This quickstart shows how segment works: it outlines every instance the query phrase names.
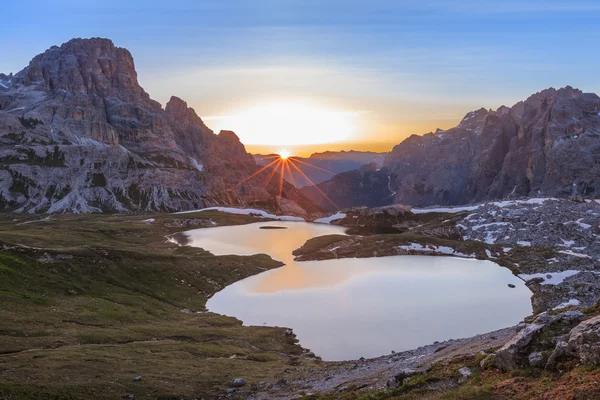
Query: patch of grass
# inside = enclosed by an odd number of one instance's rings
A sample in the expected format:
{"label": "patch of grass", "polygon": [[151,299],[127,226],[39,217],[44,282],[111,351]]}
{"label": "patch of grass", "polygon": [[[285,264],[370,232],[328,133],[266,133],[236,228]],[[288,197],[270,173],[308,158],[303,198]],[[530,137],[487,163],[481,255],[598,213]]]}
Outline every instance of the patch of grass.
{"label": "patch of grass", "polygon": [[[167,223],[191,218],[212,220],[219,224],[255,222],[255,218],[211,212],[177,215],[110,216],[106,215],[64,215],[41,219],[35,216],[15,215],[0,221],[0,274],[0,372],[0,399],[116,399],[132,392],[136,398],[212,398],[226,390],[229,380],[241,376],[251,384],[266,380],[274,383],[303,351],[281,328],[263,327],[244,327],[239,320],[205,311],[205,303],[210,296],[237,280],[282,265],[265,255],[248,256],[215,256],[198,248],[180,247],[166,242],[165,237],[180,230]],[[301,368],[314,367],[316,361],[301,358]],[[140,222],[150,217],[157,219],[153,224]],[[142,382],[133,382],[132,377],[143,375]]]}

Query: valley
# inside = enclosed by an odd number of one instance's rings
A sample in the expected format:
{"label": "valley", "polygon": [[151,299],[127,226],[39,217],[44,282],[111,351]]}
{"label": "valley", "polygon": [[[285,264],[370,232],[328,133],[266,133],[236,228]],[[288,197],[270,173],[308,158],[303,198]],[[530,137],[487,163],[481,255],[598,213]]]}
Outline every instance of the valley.
{"label": "valley", "polygon": [[[188,92],[195,104],[203,104],[202,117],[180,97],[161,91],[164,107],[141,86],[132,53],[106,38],[73,39],[47,48],[16,73],[0,74],[0,398],[9,400],[150,399],[413,399],[596,399],[600,391],[600,97],[569,86],[544,89],[510,106],[470,110],[455,127],[395,138],[390,152],[326,150],[330,134],[347,144],[373,114],[369,109],[345,110],[282,99],[261,105],[269,93],[254,93],[256,105],[237,115],[228,105],[242,100],[219,90],[220,109]],[[272,136],[270,146],[311,140],[323,145],[323,151],[302,158],[285,148],[272,155],[249,154],[237,134],[227,129],[214,133],[207,123],[239,120],[241,114],[256,137]],[[287,116],[315,130],[307,133],[273,125]],[[235,74],[220,65],[210,72],[235,77],[264,73],[264,68],[250,68]],[[307,121],[297,110],[309,110],[315,121]],[[387,143],[373,131],[372,143]],[[352,104],[352,96],[339,96]]]}
{"label": "valley", "polygon": [[[551,200],[502,203],[489,203],[464,209],[412,209],[398,206],[380,210],[351,209],[324,220],[348,230],[348,234],[327,236],[328,224],[314,224],[325,234],[310,240],[293,253],[302,259],[323,258],[322,254],[335,254],[335,258],[400,255],[476,257],[508,267],[517,276],[528,276],[535,315],[512,327],[465,339],[454,338],[374,358],[327,361],[297,343],[294,327],[244,326],[239,320],[211,312],[208,306],[216,294],[237,281],[281,267],[282,263],[265,255],[213,255],[180,233],[185,231],[218,229],[241,224],[254,230],[257,221],[272,226],[300,223],[271,220],[280,217],[266,212],[262,218],[254,212],[233,214],[212,210],[179,214],[121,215],[54,215],[42,217],[13,214],[2,221],[0,236],[2,243],[2,342],[0,392],[6,398],[134,398],[210,398],[222,396],[245,398],[292,398],[302,395],[317,398],[357,398],[367,395],[376,398],[418,398],[425,393],[432,398],[502,398],[502,382],[517,378],[527,390],[562,390],[563,381],[577,376],[578,383],[569,390],[589,391],[585,382],[593,378],[596,370],[574,367],[571,356],[564,356],[559,367],[529,366],[526,353],[542,346],[547,359],[554,345],[537,339],[539,328],[518,352],[511,351],[511,340],[531,331],[532,326],[548,327],[544,335],[557,335],[596,315],[597,281],[595,270],[595,225],[586,226],[586,218],[574,224],[549,218],[558,211],[574,219],[578,213],[595,219],[599,203]],[[529,217],[545,219],[577,239],[570,246],[590,248],[574,250],[538,243],[544,236],[527,230],[518,237],[506,239],[501,226],[483,218],[510,218],[521,213],[525,209]],[[405,232],[380,234],[375,231],[387,225]],[[462,378],[458,370],[466,366],[477,378]],[[238,377],[247,383],[239,388],[229,386]],[[499,283],[505,294],[515,293],[503,282]],[[590,253],[589,258],[568,254],[577,251]],[[281,235],[278,230],[256,230],[268,234]],[[560,275],[562,270],[577,270],[575,274]],[[353,236],[352,231],[359,228],[363,236]],[[369,252],[375,242],[378,253]],[[371,234],[363,235],[371,224]]]}

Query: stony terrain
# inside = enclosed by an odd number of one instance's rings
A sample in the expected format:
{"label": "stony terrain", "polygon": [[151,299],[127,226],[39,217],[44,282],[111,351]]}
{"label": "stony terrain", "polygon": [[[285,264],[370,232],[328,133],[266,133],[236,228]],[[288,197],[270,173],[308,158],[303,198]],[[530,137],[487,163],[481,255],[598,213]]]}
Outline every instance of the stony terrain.
{"label": "stony terrain", "polygon": [[368,257],[409,254],[442,255],[487,259],[509,268],[527,282],[534,294],[532,301],[534,311],[539,312],[567,306],[590,307],[600,300],[600,202],[594,200],[572,199],[534,198],[525,200],[491,202],[467,207],[418,209],[400,205],[371,209],[357,208],[342,212],[331,223],[349,227],[350,236],[332,235],[312,239],[294,253],[298,260],[328,259],[351,257]]}
{"label": "stony terrain", "polygon": [[[595,398],[600,395],[598,375],[588,376],[589,372],[600,366],[600,302],[600,254],[598,246],[600,234],[600,201],[574,197],[570,199],[538,198],[484,203],[472,206],[451,208],[415,208],[399,205],[371,209],[361,208],[345,210],[332,216],[330,223],[346,226],[363,236],[330,235],[312,239],[294,253],[299,260],[414,254],[467,257],[491,260],[509,268],[526,282],[533,293],[532,302],[534,314],[516,327],[476,337],[441,343],[402,353],[369,360],[364,364],[344,364],[328,374],[304,379],[296,383],[308,392],[338,392],[336,396],[318,394],[317,398],[361,398],[358,393],[387,388],[370,396],[377,399],[450,398],[517,398],[564,399]],[[522,374],[529,377],[517,383],[513,378]],[[515,387],[507,391],[509,382]]]}
{"label": "stony terrain", "polygon": [[[223,204],[257,205],[275,210],[280,206],[278,178],[266,183],[266,173],[243,182],[259,169],[234,132],[226,131],[214,134],[184,101],[173,96],[164,108],[150,97],[139,84],[133,58],[128,50],[117,47],[108,39],[94,38],[90,39],[74,39],[60,46],[54,46],[31,60],[29,65],[14,75],[0,75],[0,210],[31,213],[156,211],[193,209]],[[284,182],[282,193],[290,210],[300,213],[314,207],[293,186]]]}
{"label": "stony terrain", "polygon": [[[494,110],[479,109],[468,113],[455,128],[411,136],[393,148],[386,158],[381,174],[389,177],[389,186],[385,179],[364,182],[360,187],[348,185],[346,181],[359,180],[357,170],[352,178],[346,173],[346,180],[333,179],[321,185],[328,196],[352,199],[354,203],[343,206],[384,205],[383,199],[393,192],[392,203],[403,203],[415,206],[468,204],[481,201],[532,196],[567,197],[571,195],[597,196],[600,192],[600,97],[567,86],[558,90],[551,88],[535,94],[509,108],[504,106]],[[369,199],[370,205],[364,201],[368,193],[381,193],[378,199]]]}
{"label": "stony terrain", "polygon": [[[205,299],[232,282],[281,264],[263,255],[245,257],[212,255],[200,249],[176,245],[166,238],[183,230],[254,222],[254,215],[225,214],[212,210],[196,213],[135,216],[11,216],[0,223],[0,314],[4,322],[0,335],[0,398],[14,399],[160,398],[204,399],[215,398],[294,399],[302,396],[315,399],[422,399],[581,399],[599,395],[597,366],[600,337],[600,313],[595,268],[598,202],[574,200],[536,199],[492,203],[453,209],[419,209],[398,205],[374,209],[349,209],[325,220],[348,226],[362,235],[316,237],[299,250],[300,256],[373,256],[391,254],[415,254],[467,256],[490,259],[525,277],[541,272],[528,284],[534,293],[534,314],[517,326],[469,338],[458,338],[372,359],[327,363],[297,345],[292,329],[242,326],[237,320],[204,311]],[[543,241],[547,235],[574,237],[572,247],[553,247]],[[565,276],[563,272],[575,267],[583,271]],[[550,224],[542,230],[534,229],[541,222]],[[572,256],[571,251],[589,256]]]}

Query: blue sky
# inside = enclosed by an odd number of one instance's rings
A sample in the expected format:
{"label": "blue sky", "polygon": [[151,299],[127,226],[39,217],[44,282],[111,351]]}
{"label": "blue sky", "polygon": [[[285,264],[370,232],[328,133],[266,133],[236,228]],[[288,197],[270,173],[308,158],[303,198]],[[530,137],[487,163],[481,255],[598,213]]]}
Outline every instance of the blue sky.
{"label": "blue sky", "polygon": [[164,104],[172,93],[184,98],[204,117],[219,116],[237,112],[257,102],[302,99],[332,109],[363,113],[367,116],[363,128],[352,141],[396,143],[409,134],[455,125],[467,111],[477,108],[510,105],[545,87],[571,85],[587,92],[600,92],[600,1],[440,1],[272,0],[242,1],[126,1],[79,2],[80,1],[31,1],[25,9],[18,1],[3,5],[0,29],[0,72],[17,72],[33,57],[52,45],[62,43],[73,37],[105,36],[133,52],[141,83],[152,96]]}

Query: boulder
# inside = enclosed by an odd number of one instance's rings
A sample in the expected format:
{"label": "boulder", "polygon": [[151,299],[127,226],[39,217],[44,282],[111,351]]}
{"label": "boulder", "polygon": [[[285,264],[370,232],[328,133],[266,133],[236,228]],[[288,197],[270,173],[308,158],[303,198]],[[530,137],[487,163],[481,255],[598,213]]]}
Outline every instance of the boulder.
{"label": "boulder", "polygon": [[527,327],[519,332],[499,350],[496,353],[494,360],[494,365],[504,371],[517,369],[525,365],[525,361],[527,356],[527,348],[534,338],[546,325],[542,323],[535,323],[527,325]]}
{"label": "boulder", "polygon": [[459,378],[459,383],[465,383],[473,374],[470,368],[466,367],[463,367],[458,370],[458,371],[461,376]]}
{"label": "boulder", "polygon": [[[532,342],[537,339],[539,335],[542,331],[551,327],[555,331],[557,336],[569,329],[583,318],[583,313],[576,311],[567,311],[557,315],[550,314],[546,312],[539,314],[532,323],[528,324],[500,349],[496,353],[493,363],[497,367],[504,371],[517,369],[530,366],[530,355],[537,350],[532,348]],[[547,346],[548,339],[545,339],[536,344],[539,346]],[[533,357],[534,363],[537,359],[537,355]]]}
{"label": "boulder", "polygon": [[538,351],[536,351],[529,354],[528,359],[529,365],[533,366],[534,367],[538,367],[543,365],[544,357],[543,353]]}
{"label": "boulder", "polygon": [[567,344],[567,350],[562,354],[570,354],[578,358],[581,364],[586,365],[600,365],[600,316],[597,316],[582,322],[571,330]]}
{"label": "boulder", "polygon": [[237,379],[233,379],[230,383],[230,386],[233,388],[245,386],[246,385],[246,381],[244,379],[240,378],[235,378]]}

